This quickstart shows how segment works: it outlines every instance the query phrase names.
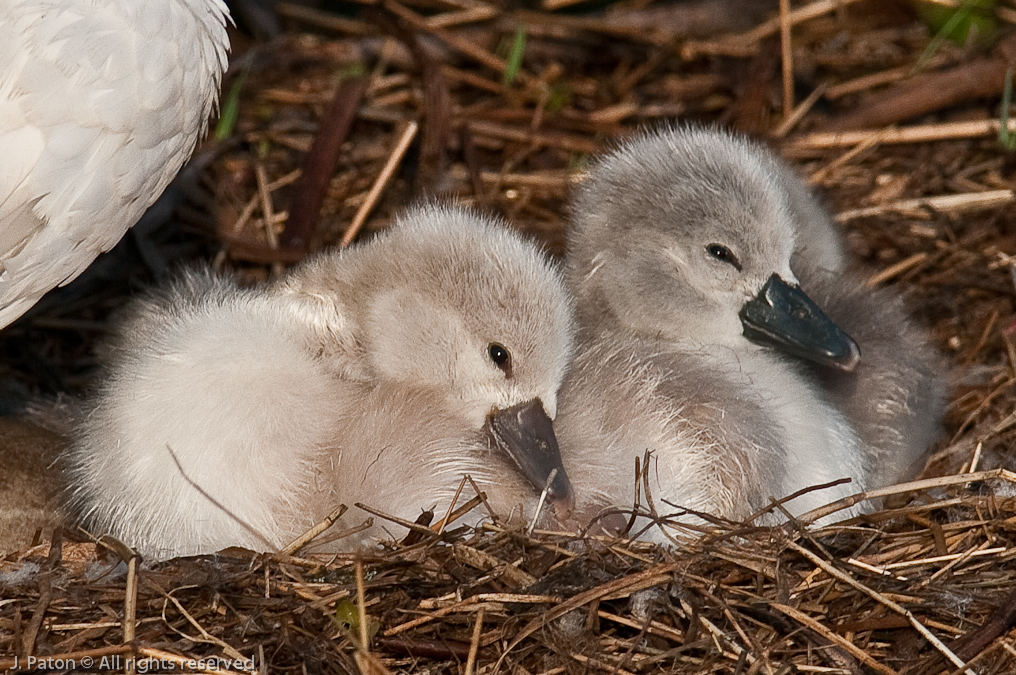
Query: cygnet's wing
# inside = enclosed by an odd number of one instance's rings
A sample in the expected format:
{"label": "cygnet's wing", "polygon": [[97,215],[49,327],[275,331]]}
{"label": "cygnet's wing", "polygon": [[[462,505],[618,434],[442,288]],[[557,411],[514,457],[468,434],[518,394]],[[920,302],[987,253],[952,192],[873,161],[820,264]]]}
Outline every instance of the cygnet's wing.
{"label": "cygnet's wing", "polygon": [[0,327],[7,325],[33,305],[45,292],[76,277],[100,253],[111,248],[158,197],[191,154],[216,103],[228,45],[225,24],[228,14],[222,0],[176,0],[138,5],[121,2],[82,2],[78,0],[0,0],[0,146],[5,152],[0,169]]}
{"label": "cygnet's wing", "polygon": [[303,341],[299,325],[278,300],[258,291],[244,291],[211,274],[189,273],[175,286],[139,302],[107,355],[107,373],[80,427],[70,458],[74,504],[93,528],[115,535],[152,558],[212,552],[228,545],[245,545],[262,551],[284,545],[291,526],[292,504],[298,502],[317,452],[333,437],[333,411],[351,403]]}
{"label": "cygnet's wing", "polygon": [[930,344],[926,332],[914,324],[902,295],[892,289],[868,288],[857,275],[802,272],[802,282],[815,300],[822,305],[832,319],[855,339],[861,350],[861,362],[852,374],[814,366],[813,371],[830,399],[845,415],[868,447],[866,461],[873,487],[888,485],[907,479],[921,467],[915,466],[938,435],[946,401],[946,368],[940,356]]}
{"label": "cygnet's wing", "polygon": [[63,519],[62,501],[63,489],[63,477],[59,461],[67,445],[66,439],[29,422],[11,418],[0,418],[0,483],[0,555],[23,549],[32,543],[37,532],[41,530],[44,540]]}
{"label": "cygnet's wing", "polygon": [[631,508],[635,494],[634,461],[650,451],[650,487],[657,512],[663,515],[677,512],[676,506],[734,519],[742,518],[781,494],[785,480],[782,475],[783,453],[770,421],[750,390],[741,386],[707,358],[629,336],[605,335],[595,342],[581,345],[561,391],[561,412],[556,423],[564,464],[576,487],[579,517],[587,519],[604,507]]}

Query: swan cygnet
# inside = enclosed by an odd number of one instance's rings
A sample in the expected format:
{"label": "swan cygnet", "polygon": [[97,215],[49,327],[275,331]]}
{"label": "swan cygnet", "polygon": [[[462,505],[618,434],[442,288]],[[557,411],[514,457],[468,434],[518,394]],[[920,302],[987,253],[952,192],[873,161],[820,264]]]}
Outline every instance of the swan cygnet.
{"label": "swan cygnet", "polygon": [[[598,161],[576,196],[565,277],[576,298],[577,356],[562,388],[560,414],[556,422],[563,458],[580,499],[576,513],[586,516],[603,506],[630,507],[635,496],[634,459],[651,450],[650,483],[658,513],[668,513],[663,503],[740,520],[771,501],[811,486],[849,477],[853,482],[804,494],[785,505],[795,515],[859,491],[891,484],[905,477],[936,436],[944,406],[943,371],[923,332],[910,322],[900,297],[890,290],[872,290],[850,273],[833,222],[790,169],[761,146],[723,131],[681,125],[642,135]],[[838,516],[855,515],[872,507],[864,502]]]}
{"label": "swan cygnet", "polygon": [[[409,211],[392,229],[353,249],[322,254],[302,264],[277,283],[246,290],[208,272],[188,273],[173,286],[139,301],[106,351],[106,374],[81,423],[71,457],[72,504],[96,533],[108,532],[152,558],[205,553],[236,545],[264,551],[286,545],[341,503],[351,507],[335,530],[361,524],[367,515],[352,507],[358,502],[412,522],[428,507],[443,514],[466,473],[475,480],[496,513],[531,516],[546,485],[550,509],[566,515],[574,498],[560,459],[551,419],[557,415],[557,393],[572,351],[571,305],[558,272],[534,245],[498,224],[458,209],[429,206]],[[385,538],[390,524],[375,518],[375,527],[334,544],[333,550],[355,549]],[[474,524],[487,514],[476,509],[461,522]]]}
{"label": "swan cygnet", "polygon": [[62,473],[57,465],[68,443],[60,435],[26,420],[0,416],[0,466],[4,467],[0,474],[0,555],[21,550],[32,544],[37,533],[41,532],[44,540],[50,537],[53,529],[64,519],[61,504],[63,493]]}

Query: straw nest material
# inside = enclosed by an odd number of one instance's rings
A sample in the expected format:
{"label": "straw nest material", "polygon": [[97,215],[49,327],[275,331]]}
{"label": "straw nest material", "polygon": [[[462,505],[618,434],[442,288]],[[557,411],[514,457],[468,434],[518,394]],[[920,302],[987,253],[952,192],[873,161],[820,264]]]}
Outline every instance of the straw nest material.
{"label": "straw nest material", "polygon": [[[697,530],[671,529],[676,545],[666,549],[629,541],[513,529],[496,522],[479,531],[390,523],[398,544],[372,557],[319,558],[305,551],[260,555],[236,551],[151,565],[74,530],[0,561],[0,666],[54,670],[485,673],[1016,673],[1016,477],[1012,472],[1016,434],[1016,228],[1012,157],[998,119],[1006,71],[1016,59],[1012,10],[1001,3],[978,16],[980,33],[958,47],[957,28],[927,23],[907,4],[853,0],[798,2],[780,12],[776,2],[590,2],[547,0],[530,11],[481,0],[338,3],[340,14],[278,3],[284,34],[257,43],[237,32],[218,138],[206,144],[187,173],[173,226],[136,234],[93,273],[43,304],[0,337],[6,388],[38,396],[88,388],[93,343],[131,288],[160,279],[179,262],[203,258],[248,280],[266,278],[313,251],[383,228],[395,211],[423,196],[452,197],[502,215],[561,254],[567,196],[589,156],[640,126],[679,118],[715,121],[771,141],[823,194],[872,284],[902,287],[952,365],[952,396],[943,436],[917,482],[876,493],[881,511],[822,529],[802,519],[774,529],[716,521]],[[639,509],[662,520],[666,510],[647,494]],[[461,502],[483,509],[467,486]]]}

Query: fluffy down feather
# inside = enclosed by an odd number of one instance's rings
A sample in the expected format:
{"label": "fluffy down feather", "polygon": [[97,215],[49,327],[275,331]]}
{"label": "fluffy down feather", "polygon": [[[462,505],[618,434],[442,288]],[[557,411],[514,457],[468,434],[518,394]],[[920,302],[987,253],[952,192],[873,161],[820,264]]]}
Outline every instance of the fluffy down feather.
{"label": "fluffy down feather", "polygon": [[[246,290],[208,272],[193,272],[135,304],[106,350],[106,373],[78,430],[70,462],[74,506],[97,532],[109,532],[154,558],[210,552],[235,544],[265,551],[286,544],[339,504],[360,502],[409,521],[435,505],[442,514],[465,473],[471,475],[500,514],[533,512],[539,493],[491,438],[488,418],[498,411],[536,400],[552,419],[557,410],[557,392],[571,354],[571,307],[556,269],[529,243],[499,225],[458,210],[428,207],[411,211],[398,225],[358,248],[324,254],[301,265],[278,283]],[[333,545],[351,549],[386,537],[380,522],[356,538]],[[512,357],[510,372],[491,361],[490,344],[501,345]],[[337,527],[357,526],[365,516],[354,508]]]}

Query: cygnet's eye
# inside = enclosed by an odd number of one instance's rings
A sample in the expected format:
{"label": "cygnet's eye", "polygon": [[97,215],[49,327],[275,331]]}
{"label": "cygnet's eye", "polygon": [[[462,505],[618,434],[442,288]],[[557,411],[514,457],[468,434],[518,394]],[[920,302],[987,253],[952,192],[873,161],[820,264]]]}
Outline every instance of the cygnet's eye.
{"label": "cygnet's eye", "polygon": [[488,347],[488,354],[492,362],[505,373],[506,378],[512,378],[512,360],[511,355],[507,349],[502,345],[497,343],[491,343]]}
{"label": "cygnet's eye", "polygon": [[732,265],[738,271],[742,271],[742,266],[736,257],[730,249],[723,245],[714,243],[706,246],[707,253],[713,258],[719,261]]}

